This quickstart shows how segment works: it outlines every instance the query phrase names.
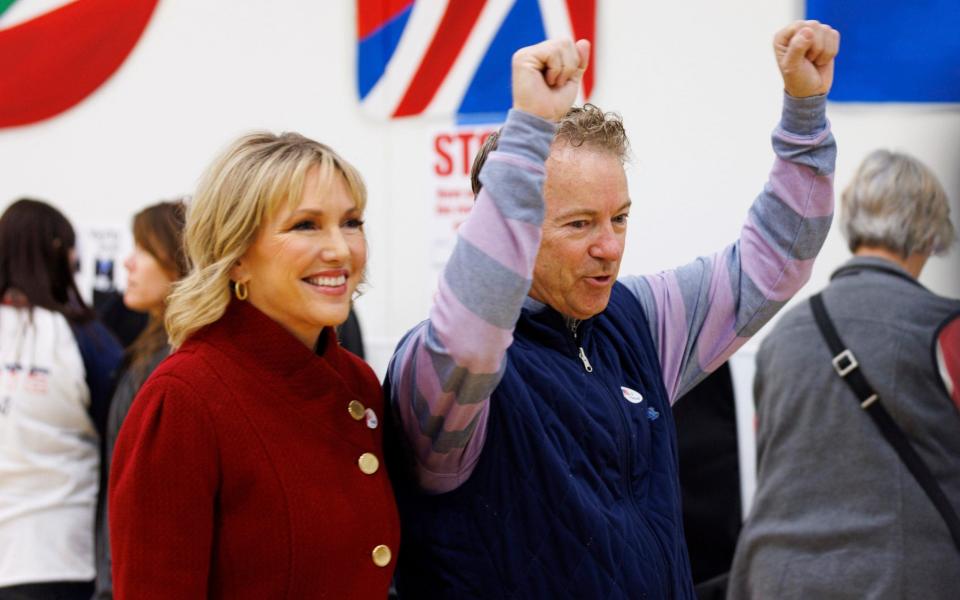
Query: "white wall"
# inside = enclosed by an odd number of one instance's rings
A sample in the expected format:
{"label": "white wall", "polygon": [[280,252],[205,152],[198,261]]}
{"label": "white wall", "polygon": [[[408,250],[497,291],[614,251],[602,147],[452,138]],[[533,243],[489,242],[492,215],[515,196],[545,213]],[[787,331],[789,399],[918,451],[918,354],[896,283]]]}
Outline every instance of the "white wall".
{"label": "white wall", "polygon": [[[121,70],[91,97],[67,113],[36,125],[0,131],[0,204],[25,194],[50,199],[82,228],[113,223],[124,228],[137,208],[191,190],[204,166],[229,140],[249,129],[296,130],[330,144],[358,166],[369,184],[368,234],[370,246],[369,290],[357,304],[374,366],[381,374],[394,343],[407,328],[425,317],[435,282],[429,269],[430,175],[433,132],[450,123],[413,119],[384,123],[361,114],[354,86],[355,34],[354,1],[161,0],[147,32]],[[778,119],[781,87],[770,47],[774,31],[803,13],[796,0],[753,0],[666,2],[598,1],[595,104],[622,112],[633,141],[634,158],[628,172],[635,203],[623,272],[644,272],[667,268],[716,249],[733,239],[773,160],[768,135]],[[831,105],[829,112],[840,147],[837,182],[841,188],[864,153],[877,146],[906,150],[926,161],[940,176],[953,198],[954,215],[960,215],[960,109],[956,106],[936,107]],[[958,252],[933,261],[922,281],[940,293],[959,297]],[[823,286],[831,269],[848,256],[837,232],[833,231],[806,292]]]}

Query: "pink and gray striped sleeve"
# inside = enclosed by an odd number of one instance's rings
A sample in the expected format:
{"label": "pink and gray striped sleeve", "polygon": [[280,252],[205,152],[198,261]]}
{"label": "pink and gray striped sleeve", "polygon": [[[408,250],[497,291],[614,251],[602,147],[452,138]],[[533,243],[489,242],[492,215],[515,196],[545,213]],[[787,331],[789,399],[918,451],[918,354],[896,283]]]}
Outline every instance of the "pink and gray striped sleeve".
{"label": "pink and gray striped sleeve", "polygon": [[415,458],[420,485],[426,492],[439,493],[455,489],[471,475],[484,443],[490,396],[502,377],[506,352],[513,340],[513,330],[530,287],[535,259],[539,248],[544,210],[542,195],[545,162],[555,131],[555,125],[520,111],[511,111],[503,128],[497,150],[489,155],[481,174],[482,189],[467,220],[459,228],[456,246],[443,272],[428,320],[415,327],[400,343],[389,366],[390,394]]}
{"label": "pink and gray striped sleeve", "polygon": [[814,259],[828,234],[833,214],[833,176],[836,148],[825,114],[825,96],[800,99],[785,97],[781,125],[772,133],[776,157],[768,182],[751,207],[739,239],[719,252],[657,275],[626,277],[621,280],[636,295],[644,307],[659,354],[664,382],[672,403],[713,370],[717,368],[765,324],[809,279]]}

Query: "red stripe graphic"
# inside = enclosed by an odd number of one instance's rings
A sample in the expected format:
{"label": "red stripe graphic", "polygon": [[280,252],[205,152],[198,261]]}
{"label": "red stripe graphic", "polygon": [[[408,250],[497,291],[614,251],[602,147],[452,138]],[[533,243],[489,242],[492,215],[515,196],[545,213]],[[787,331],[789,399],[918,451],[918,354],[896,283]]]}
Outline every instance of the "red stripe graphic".
{"label": "red stripe graphic", "polygon": [[402,100],[394,113],[394,117],[415,115],[423,111],[432,100],[463,47],[481,12],[486,0],[450,0],[443,17],[435,32],[429,47],[421,63]]}
{"label": "red stripe graphic", "polygon": [[414,3],[414,0],[358,0],[357,7],[358,40],[362,41],[367,37]]}
{"label": "red stripe graphic", "polygon": [[582,83],[583,87],[584,98],[590,98],[594,82],[595,34],[596,10],[596,0],[566,0],[573,31],[574,39],[586,39],[591,42],[590,59],[590,67],[584,74]]}
{"label": "red stripe graphic", "polygon": [[122,64],[141,36],[157,4],[157,0],[80,0],[0,32],[0,127],[18,126],[36,122],[60,113],[80,102],[106,81]]}

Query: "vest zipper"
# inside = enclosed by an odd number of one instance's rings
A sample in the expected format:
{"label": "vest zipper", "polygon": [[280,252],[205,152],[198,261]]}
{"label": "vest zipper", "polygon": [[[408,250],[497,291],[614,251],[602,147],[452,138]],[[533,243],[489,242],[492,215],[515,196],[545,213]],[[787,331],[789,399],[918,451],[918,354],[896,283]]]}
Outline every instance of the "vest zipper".
{"label": "vest zipper", "polygon": [[[621,468],[623,475],[626,494],[635,514],[652,537],[660,555],[666,560],[669,555],[655,528],[640,504],[634,489],[633,472],[634,454],[634,441],[631,432],[631,421],[625,409],[623,400],[617,394],[605,396],[613,402],[615,412],[618,416],[620,425],[618,436],[621,448]],[[667,585],[671,592],[669,597],[673,597],[673,580],[668,578]],[[652,427],[649,435],[652,435]]]}
{"label": "vest zipper", "polygon": [[568,320],[568,326],[573,336],[575,342],[578,348],[578,355],[587,373],[593,373],[593,368],[588,359],[583,348],[579,343],[577,335],[577,329],[581,321],[576,319]]}
{"label": "vest zipper", "polygon": [[[619,418],[619,430],[617,435],[621,451],[620,466],[624,479],[625,491],[636,515],[643,523],[653,539],[661,556],[666,559],[668,555],[663,543],[649,519],[640,505],[633,487],[633,475],[632,471],[634,462],[633,441],[630,434],[631,428],[631,423],[622,401],[616,394],[607,393],[602,395],[612,402],[614,411]],[[577,336],[577,331],[580,321],[571,318],[567,323],[568,328],[571,332],[579,352],[579,356],[587,373],[593,373],[593,368],[589,362]],[[671,577],[666,583],[673,594],[674,589],[674,583]]]}
{"label": "vest zipper", "polygon": [[586,357],[584,349],[583,350],[582,345],[579,349],[579,357],[583,363],[586,372],[592,373],[593,369],[587,357]]}
{"label": "vest zipper", "polygon": [[[663,543],[649,519],[640,505],[633,487],[633,476],[634,448],[631,434],[631,423],[620,397],[615,394],[610,394],[605,385],[600,384],[606,393],[601,395],[612,403],[614,412],[619,418],[619,426],[617,434],[620,450],[620,466],[624,482],[626,494],[635,513],[653,539],[661,556],[666,560],[668,554]],[[571,332],[586,372],[592,373],[593,369],[579,341],[577,333],[580,321],[571,318],[567,323],[568,328]],[[672,578],[666,582],[673,595],[674,584]]]}

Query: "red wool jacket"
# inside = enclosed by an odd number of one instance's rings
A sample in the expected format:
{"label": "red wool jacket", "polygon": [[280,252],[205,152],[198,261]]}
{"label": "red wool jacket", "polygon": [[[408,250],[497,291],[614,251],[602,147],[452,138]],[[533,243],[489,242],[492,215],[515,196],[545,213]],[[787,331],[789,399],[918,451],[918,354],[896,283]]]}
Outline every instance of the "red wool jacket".
{"label": "red wool jacket", "polygon": [[119,600],[226,598],[231,600],[288,598],[385,599],[399,549],[399,522],[382,454],[382,397],[377,377],[363,361],[339,347],[332,331],[324,331],[325,351],[317,357],[287,331],[246,302],[233,301],[222,319],[196,333],[156,369],[136,398],[117,440],[110,478],[109,513],[115,592]]}

